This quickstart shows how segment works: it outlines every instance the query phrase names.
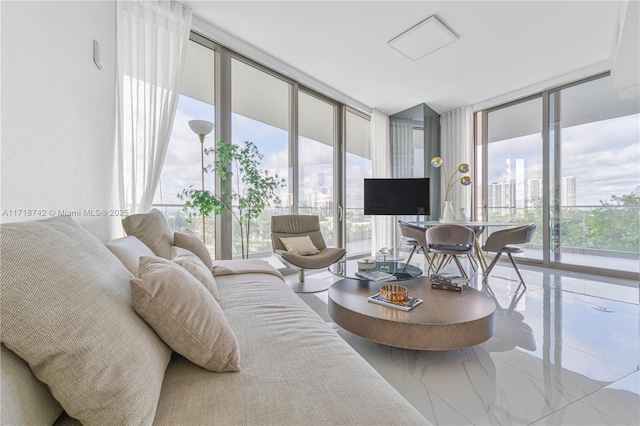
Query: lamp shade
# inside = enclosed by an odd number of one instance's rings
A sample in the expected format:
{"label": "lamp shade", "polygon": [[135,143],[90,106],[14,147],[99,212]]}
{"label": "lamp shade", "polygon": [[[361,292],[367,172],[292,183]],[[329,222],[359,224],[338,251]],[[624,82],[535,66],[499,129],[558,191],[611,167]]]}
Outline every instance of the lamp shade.
{"label": "lamp shade", "polygon": [[192,120],[188,122],[188,123],[192,131],[198,135],[208,135],[213,129],[213,123],[209,121],[203,120]]}

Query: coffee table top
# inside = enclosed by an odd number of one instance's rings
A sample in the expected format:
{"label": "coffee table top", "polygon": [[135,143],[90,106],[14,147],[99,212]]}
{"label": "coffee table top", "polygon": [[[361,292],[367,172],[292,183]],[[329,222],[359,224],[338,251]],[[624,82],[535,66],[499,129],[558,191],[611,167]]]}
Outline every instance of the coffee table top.
{"label": "coffee table top", "polygon": [[455,349],[472,346],[488,340],[494,333],[495,304],[492,299],[485,294],[468,286],[461,292],[432,289],[428,277],[420,277],[400,283],[408,288],[409,296],[422,299],[423,303],[408,311],[404,311],[368,302],[367,297],[378,293],[380,286],[387,283],[361,281],[352,279],[343,279],[333,284],[329,290],[329,314],[338,325],[355,334],[373,341],[395,347],[422,350],[440,350]]}
{"label": "coffee table top", "polygon": [[[413,265],[395,261],[387,261],[384,263],[390,268],[387,272],[396,276],[397,280],[399,281],[411,279],[419,276],[423,273],[422,269]],[[355,274],[358,270],[357,260],[342,260],[328,267],[328,269],[331,273],[340,277],[347,278],[358,279]],[[374,270],[379,270],[383,263],[382,261],[376,260],[376,265]]]}

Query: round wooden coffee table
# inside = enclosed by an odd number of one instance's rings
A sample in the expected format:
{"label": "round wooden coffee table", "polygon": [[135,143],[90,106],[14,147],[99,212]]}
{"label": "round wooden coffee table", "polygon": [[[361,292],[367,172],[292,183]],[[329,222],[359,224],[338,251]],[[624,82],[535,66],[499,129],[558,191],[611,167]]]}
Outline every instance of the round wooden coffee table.
{"label": "round wooden coffee table", "polygon": [[422,303],[408,312],[369,302],[366,298],[379,292],[380,286],[387,283],[379,283],[350,279],[343,279],[333,284],[329,289],[328,300],[329,315],[341,327],[359,336],[378,343],[400,348],[419,350],[447,350],[463,348],[479,344],[489,339],[494,333],[495,304],[491,298],[477,290],[466,286],[462,292],[432,289],[428,277],[420,277],[400,283],[408,288],[409,296],[423,299]]}

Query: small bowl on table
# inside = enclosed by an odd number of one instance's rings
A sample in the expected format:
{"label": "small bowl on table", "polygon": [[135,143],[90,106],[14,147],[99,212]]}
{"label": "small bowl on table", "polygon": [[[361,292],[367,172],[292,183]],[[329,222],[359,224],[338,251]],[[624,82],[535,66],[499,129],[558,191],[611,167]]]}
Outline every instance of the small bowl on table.
{"label": "small bowl on table", "polygon": [[358,270],[363,270],[361,271],[367,270],[371,270],[375,268],[376,264],[377,263],[373,260],[369,259],[365,259],[361,260],[356,261],[358,265]]}
{"label": "small bowl on table", "polygon": [[407,302],[408,298],[408,288],[400,285],[392,284],[387,284],[380,287],[380,296],[384,299],[391,303],[398,304],[402,304]]}

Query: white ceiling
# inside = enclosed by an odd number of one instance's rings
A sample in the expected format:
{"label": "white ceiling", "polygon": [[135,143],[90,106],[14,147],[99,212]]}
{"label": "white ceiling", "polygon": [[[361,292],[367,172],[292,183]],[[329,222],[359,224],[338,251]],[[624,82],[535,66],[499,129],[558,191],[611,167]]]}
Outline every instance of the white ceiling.
{"label": "white ceiling", "polygon": [[[462,106],[477,104],[492,98],[608,61],[610,57],[619,2],[613,1],[355,1],[346,2],[314,1],[284,2],[262,1],[186,1],[198,18],[371,108],[376,108],[391,114],[425,102],[440,114]],[[387,42],[431,15],[436,15],[461,37],[457,41],[415,62],[387,46]]]}

